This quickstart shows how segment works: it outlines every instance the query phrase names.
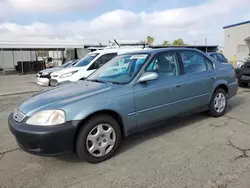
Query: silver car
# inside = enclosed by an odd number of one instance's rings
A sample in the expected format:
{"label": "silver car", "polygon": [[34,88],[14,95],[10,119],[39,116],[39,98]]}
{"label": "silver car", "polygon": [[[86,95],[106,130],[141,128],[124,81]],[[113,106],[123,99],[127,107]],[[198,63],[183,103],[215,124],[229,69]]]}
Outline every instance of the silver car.
{"label": "silver car", "polygon": [[49,91],[33,96],[16,108],[15,112],[10,114],[8,122],[11,131],[15,136],[20,147],[27,152],[38,155],[49,156],[64,154],[70,152],[76,152],[81,159],[91,163],[97,163],[112,157],[121,144],[121,139],[139,131],[152,127],[155,123],[169,118],[188,114],[199,111],[208,111],[211,116],[219,117],[226,113],[228,99],[236,95],[238,88],[235,72],[232,65],[220,63],[202,52],[194,49],[179,48],[175,49],[152,49],[119,55],[90,75],[86,80],[61,86]]}
{"label": "silver car", "polygon": [[39,85],[45,86],[49,86],[50,85],[51,75],[53,72],[61,70],[67,68],[74,66],[77,62],[77,60],[70,60],[68,61],[64,64],[60,66],[52,68],[45,69],[41,71],[39,71],[36,75],[36,83]]}

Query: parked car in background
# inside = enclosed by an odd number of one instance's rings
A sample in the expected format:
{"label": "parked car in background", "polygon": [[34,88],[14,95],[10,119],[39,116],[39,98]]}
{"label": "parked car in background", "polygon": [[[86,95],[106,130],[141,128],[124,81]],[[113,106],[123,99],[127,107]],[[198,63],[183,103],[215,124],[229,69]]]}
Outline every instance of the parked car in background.
{"label": "parked car in background", "polygon": [[138,50],[141,48],[116,48],[112,49],[108,49],[98,50],[90,53],[80,60],[78,62],[75,66],[68,69],[63,70],[55,72],[51,75],[52,79],[51,80],[51,84],[52,86],[56,86],[61,85],[66,83],[75,82],[81,79],[85,78],[91,74],[97,69],[102,66],[109,61],[119,54],[120,54],[132,51]]}
{"label": "parked car in background", "polygon": [[70,66],[74,66],[74,64],[78,61],[76,60],[70,60],[66,62],[62,65],[57,67],[45,69],[41,71],[39,71],[36,75],[36,83],[43,86],[48,86],[50,85],[51,73],[67,68],[72,67]]}
{"label": "parked car in background", "polygon": [[[231,64],[223,64],[209,57],[204,53],[195,49],[183,48],[151,49],[128,53],[117,56],[94,72],[87,79],[53,89],[32,97],[17,107],[15,111],[11,113],[8,120],[10,129],[21,148],[32,154],[50,156],[62,154],[75,151],[81,159],[91,163],[97,163],[112,157],[119,146],[122,138],[142,130],[152,127],[154,123],[171,117],[185,115],[199,111],[208,111],[212,117],[221,117],[226,111],[228,99],[236,95],[238,88],[234,70]],[[117,69],[117,65],[122,62],[126,62],[126,67]]]}
{"label": "parked car in background", "polygon": [[222,63],[228,63],[228,61],[222,53],[214,52],[209,53],[207,54],[216,60]]}
{"label": "parked car in background", "polygon": [[247,87],[249,85],[250,81],[250,58],[249,58],[243,63],[242,64],[242,65],[236,68],[236,72],[238,83],[239,86],[242,87]]}

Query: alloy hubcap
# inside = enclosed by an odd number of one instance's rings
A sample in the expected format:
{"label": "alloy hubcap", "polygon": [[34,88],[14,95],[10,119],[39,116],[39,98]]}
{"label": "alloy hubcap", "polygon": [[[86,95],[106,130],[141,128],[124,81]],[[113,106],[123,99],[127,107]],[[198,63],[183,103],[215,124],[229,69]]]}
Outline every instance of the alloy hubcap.
{"label": "alloy hubcap", "polygon": [[218,93],[215,98],[214,101],[214,108],[217,113],[219,113],[223,112],[226,106],[226,96],[222,93]]}
{"label": "alloy hubcap", "polygon": [[111,151],[115,144],[116,139],[116,135],[114,130],[112,126],[108,124],[100,124],[96,126],[89,132],[89,133],[87,137],[86,144],[87,149],[88,151],[92,156],[99,157],[105,156],[107,154]]}

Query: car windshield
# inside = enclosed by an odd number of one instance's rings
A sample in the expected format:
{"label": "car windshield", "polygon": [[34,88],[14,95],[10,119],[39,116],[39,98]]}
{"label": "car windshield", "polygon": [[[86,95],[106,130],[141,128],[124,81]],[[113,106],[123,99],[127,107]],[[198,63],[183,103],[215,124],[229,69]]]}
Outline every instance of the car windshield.
{"label": "car windshield", "polygon": [[126,54],[117,56],[107,63],[100,68],[88,77],[87,80],[90,81],[100,82],[118,84],[125,84],[130,82],[139,71],[141,68],[145,63],[147,58],[148,58],[149,54],[145,53],[140,53],[142,54]]}
{"label": "car windshield", "polygon": [[82,67],[88,65],[95,57],[99,55],[99,53],[90,53],[92,54],[88,54],[80,60],[73,66],[75,67]]}
{"label": "car windshield", "polygon": [[71,60],[67,62],[60,67],[65,68],[66,68],[72,65],[74,61],[72,60]]}

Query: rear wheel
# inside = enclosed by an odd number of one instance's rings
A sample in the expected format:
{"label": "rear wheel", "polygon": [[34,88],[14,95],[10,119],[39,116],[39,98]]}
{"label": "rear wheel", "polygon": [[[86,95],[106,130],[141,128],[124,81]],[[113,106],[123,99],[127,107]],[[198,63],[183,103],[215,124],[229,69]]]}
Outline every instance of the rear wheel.
{"label": "rear wheel", "polygon": [[249,84],[248,83],[244,83],[240,82],[237,84],[241,87],[248,87]]}
{"label": "rear wheel", "polygon": [[223,89],[220,88],[216,90],[213,95],[209,106],[209,114],[214,117],[219,117],[225,114],[226,109],[227,105],[227,97],[226,93],[224,89]]}
{"label": "rear wheel", "polygon": [[121,131],[120,126],[116,120],[110,116],[106,115],[98,115],[90,119],[83,125],[78,134],[76,145],[76,150],[78,155],[81,159],[86,161],[90,163],[98,163],[108,159],[113,156],[113,155],[118,148],[120,144],[121,138]]}

